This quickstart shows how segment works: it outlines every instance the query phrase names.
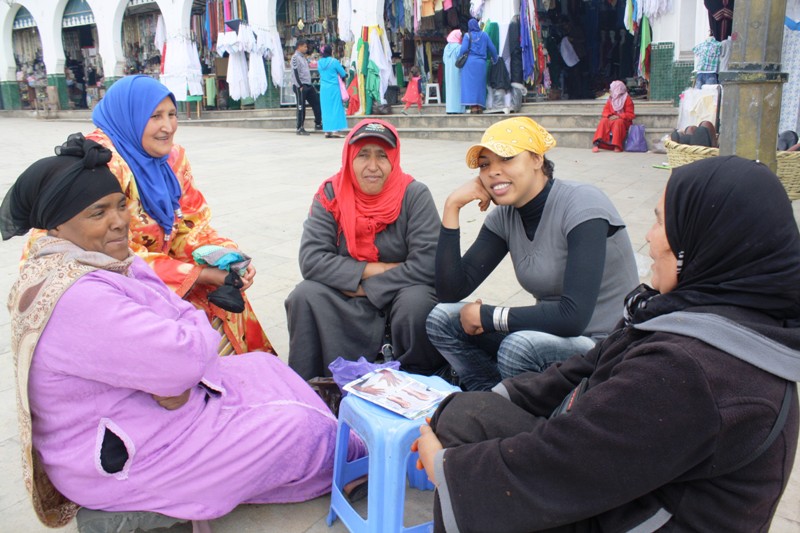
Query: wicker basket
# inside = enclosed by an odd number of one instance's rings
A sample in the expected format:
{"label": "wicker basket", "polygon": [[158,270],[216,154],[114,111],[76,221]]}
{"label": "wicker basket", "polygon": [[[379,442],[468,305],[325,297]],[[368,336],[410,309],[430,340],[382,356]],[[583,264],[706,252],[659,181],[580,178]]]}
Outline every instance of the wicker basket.
{"label": "wicker basket", "polygon": [[[776,156],[777,162],[777,174],[791,201],[800,199],[800,151],[791,152],[783,151],[778,151]],[[719,155],[719,149],[715,148],[682,144],[676,143],[671,140],[665,140],[669,165],[673,168],[706,158]]]}

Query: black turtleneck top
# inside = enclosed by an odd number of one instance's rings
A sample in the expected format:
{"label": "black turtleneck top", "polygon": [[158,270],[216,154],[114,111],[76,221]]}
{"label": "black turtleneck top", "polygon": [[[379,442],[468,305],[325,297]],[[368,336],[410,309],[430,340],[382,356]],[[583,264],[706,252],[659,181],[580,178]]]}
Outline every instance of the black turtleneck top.
{"label": "black turtleneck top", "polygon": [[[606,238],[614,234],[618,228],[612,227],[604,219],[590,219],[576,226],[567,234],[568,256],[560,301],[542,302],[529,306],[511,308],[508,317],[509,331],[532,330],[541,331],[565,337],[581,335],[592,317],[601,285],[606,255]],[[436,258],[436,291],[441,302],[456,302],[465,298],[477,288],[499,264],[509,251],[506,241],[483,225],[475,241],[461,258],[460,249],[460,230],[441,227]],[[553,181],[549,180],[544,189],[534,198],[517,210],[528,238],[532,241],[538,228]],[[481,308],[481,322],[485,332],[495,332],[492,317],[495,306],[483,304]]]}

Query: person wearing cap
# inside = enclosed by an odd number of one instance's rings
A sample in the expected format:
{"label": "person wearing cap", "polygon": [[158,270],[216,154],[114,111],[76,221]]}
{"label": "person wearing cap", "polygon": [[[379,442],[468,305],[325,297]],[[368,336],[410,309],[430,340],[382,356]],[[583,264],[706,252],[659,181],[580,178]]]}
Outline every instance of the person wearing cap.
{"label": "person wearing cap", "polygon": [[314,116],[315,130],[323,130],[319,96],[312,84],[309,64],[306,55],[308,51],[308,42],[301,38],[297,40],[295,52],[291,58],[290,63],[292,71],[292,84],[296,99],[296,135],[309,135],[304,126],[306,110],[306,103],[311,105]]}
{"label": "person wearing cap", "polygon": [[305,379],[331,375],[328,365],[339,357],[356,361],[361,355],[371,362],[375,361],[384,344],[390,344],[391,350],[383,349],[382,357],[399,360],[402,369],[415,373],[432,374],[446,364],[425,335],[425,319],[436,302],[433,284],[435,250],[440,219],[430,192],[426,186],[402,171],[400,164],[400,142],[393,125],[379,119],[364,119],[352,129],[344,143],[340,170],[322,183],[314,197],[304,228],[299,251],[300,270],[304,278],[289,295],[285,303],[289,333],[289,365]]}
{"label": "person wearing cap", "polygon": [[652,288],[642,284],[626,296],[624,316],[612,334],[584,356],[574,356],[542,373],[527,373],[505,380],[492,391],[451,394],[439,406],[414,447],[430,479],[437,485],[434,508],[434,531],[663,532],[767,532],[791,473],[798,443],[798,409],[796,383],[800,377],[800,236],[789,199],[777,176],[763,164],[734,156],[719,156],[675,168],[655,208],[654,222],[647,235],[652,262]]}
{"label": "person wearing cap", "polygon": [[[211,327],[203,312],[176,295],[128,245],[130,214],[120,182],[107,166],[113,152],[77,133],[58,149],[58,155],[39,160],[21,174],[0,205],[0,232],[5,239],[24,234],[33,227],[48,232],[34,243],[9,297],[24,477],[38,517],[49,527],[62,527],[73,518],[79,505],[94,510],[124,513],[131,530],[147,510],[182,519],[207,520],[222,516],[241,503],[297,502],[314,498],[330,491],[337,422],[315,391],[276,357],[259,351],[225,359],[217,356],[220,334]],[[364,446],[355,438],[353,457],[364,455]]]}
{"label": "person wearing cap", "polygon": [[[551,134],[530,118],[518,117],[498,122],[487,129],[479,143],[467,150],[467,167],[479,169],[479,176],[458,187],[445,201],[436,258],[436,294],[441,302],[431,313],[426,324],[429,338],[451,365],[465,390],[489,390],[502,379],[527,371],[539,371],[576,353],[585,353],[609,333],[622,315],[624,295],[639,283],[633,252],[624,223],[608,197],[593,185],[554,179],[553,164],[544,154],[557,144]],[[530,305],[510,307],[460,301],[474,291],[509,252],[518,283],[533,297]],[[475,242],[461,257],[459,237],[459,213],[464,206],[476,200],[483,211],[493,202],[498,207],[488,214]]]}
{"label": "person wearing cap", "polygon": [[[112,150],[112,158],[108,166],[117,177],[126,196],[131,217],[129,247],[150,265],[159,277],[177,294],[205,312],[208,319],[224,337],[218,348],[220,355],[256,351],[275,352],[244,292],[252,285],[256,271],[251,262],[241,277],[241,299],[245,309],[236,313],[212,303],[208,296],[222,288],[227,288],[228,271],[199,263],[194,256],[203,247],[212,246],[240,254],[235,242],[217,233],[211,225],[211,209],[195,184],[191,165],[184,147],[173,142],[178,127],[175,97],[164,85],[149,77],[138,75],[121,78],[109,90],[93,111],[92,119],[97,128],[86,137]],[[34,232],[29,244],[44,233]]]}

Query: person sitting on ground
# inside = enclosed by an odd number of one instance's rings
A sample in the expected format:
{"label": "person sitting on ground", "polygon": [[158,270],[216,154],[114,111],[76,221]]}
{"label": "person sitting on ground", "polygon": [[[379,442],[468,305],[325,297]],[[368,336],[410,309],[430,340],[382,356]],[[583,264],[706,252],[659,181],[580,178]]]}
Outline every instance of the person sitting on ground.
{"label": "person sitting on ground", "polygon": [[402,370],[430,375],[446,364],[425,335],[425,318],[436,303],[433,278],[439,216],[430,192],[426,186],[403,172],[400,166],[400,142],[395,128],[389,123],[376,119],[364,119],[354,127],[344,142],[341,169],[332,177],[324,181],[315,195],[304,228],[298,256],[303,279],[285,301],[289,332],[289,365],[306,379],[331,374],[328,365],[339,357],[354,361],[361,356],[374,363],[385,342],[385,336],[390,338],[391,352],[382,355],[400,361]]}
{"label": "person sitting on ground", "polygon": [[[585,353],[610,332],[622,315],[624,295],[639,283],[633,251],[624,223],[608,197],[594,186],[554,179],[553,164],[544,154],[557,143],[551,134],[530,118],[520,117],[500,121],[486,129],[480,144],[470,147],[466,157],[469,168],[480,168],[479,175],[452,192],[445,202],[436,258],[436,292],[442,303],[436,306],[427,320],[428,336],[457,373],[464,390],[488,390],[505,378],[527,371],[539,371],[576,353]],[[511,307],[485,305],[481,300],[471,303],[459,302],[473,292],[510,252],[518,283],[537,300],[535,305]],[[483,211],[493,202],[499,207],[488,215],[475,242],[462,258],[459,241],[459,216],[463,207],[476,200]]]}
{"label": "person sitting on ground", "polygon": [[688,126],[681,131],[674,129],[670,136],[671,140],[680,144],[684,144],[696,146],[714,147],[718,147],[718,137],[714,124],[709,121],[702,121],[696,126]]}
{"label": "person sitting on ground", "polygon": [[[39,518],[50,527],[64,526],[81,506],[95,510],[126,513],[149,511],[181,519],[207,520],[222,516],[241,503],[299,502],[323,495],[331,488],[337,421],[319,397],[276,356],[259,352],[224,358],[216,355],[220,337],[201,310],[176,295],[128,245],[130,210],[118,178],[107,166],[113,155],[111,151],[77,133],[56,151],[59,155],[39,160],[21,174],[0,205],[0,229],[3,239],[25,234],[32,226],[48,232],[34,242],[11,291],[9,303],[25,483]],[[356,436],[350,438],[353,459],[366,451]]]}
{"label": "person sitting on ground", "polygon": [[[129,247],[152,267],[160,279],[178,295],[203,310],[215,329],[224,335],[218,350],[221,355],[258,351],[275,352],[243,291],[239,304],[245,308],[240,312],[226,310],[209,300],[209,296],[227,283],[229,271],[198,263],[192,255],[204,246],[220,247],[223,251],[239,252],[235,242],[218,234],[211,225],[211,210],[195,183],[191,165],[183,147],[173,142],[178,124],[174,95],[162,84],[147,76],[129,76],[116,81],[95,108],[92,117],[97,128],[86,137],[112,150],[112,158],[108,166],[117,178],[128,201],[128,210],[131,215]],[[252,286],[256,271],[251,262],[241,277],[241,292]],[[29,245],[45,232],[34,232]]]}
{"label": "person sitting on ground", "polygon": [[528,373],[504,381],[491,392],[456,393],[444,400],[414,446],[429,477],[436,486],[434,531],[721,531],[766,532],[792,471],[798,440],[798,408],[795,383],[800,377],[800,236],[786,192],[776,176],[762,164],[733,156],[713,157],[674,169],[656,209],[656,221],[647,235],[653,260],[652,289],[641,285],[627,297],[625,319],[609,337],[584,357],[573,357],[541,374]]}
{"label": "person sitting on ground", "polygon": [[617,80],[610,83],[610,95],[604,107],[601,118],[594,135],[592,152],[597,152],[601,149],[610,150],[617,152],[622,152],[628,130],[635,116],[633,102],[628,93],[624,82]]}

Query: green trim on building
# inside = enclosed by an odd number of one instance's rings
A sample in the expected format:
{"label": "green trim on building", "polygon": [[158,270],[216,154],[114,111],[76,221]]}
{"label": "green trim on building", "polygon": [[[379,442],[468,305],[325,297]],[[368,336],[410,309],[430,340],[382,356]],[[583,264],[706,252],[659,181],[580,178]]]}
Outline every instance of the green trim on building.
{"label": "green trim on building", "polygon": [[67,89],[66,78],[64,74],[48,74],[47,79],[48,87],[56,87],[58,93],[60,109],[70,109],[69,95]]}
{"label": "green trim on building", "polygon": [[107,89],[111,87],[114,83],[120,79],[122,78],[120,77],[105,76],[103,79],[103,85],[105,89]]}
{"label": "green trim on building", "polygon": [[19,89],[19,83],[15,81],[2,81],[0,84],[0,101],[2,104],[2,109],[7,110],[22,110],[22,105]]}
{"label": "green trim on building", "polygon": [[650,91],[650,100],[672,100],[677,106],[681,94],[685,89],[692,86],[693,61],[674,61],[674,43],[668,42],[662,43],[652,43],[651,48]]}

